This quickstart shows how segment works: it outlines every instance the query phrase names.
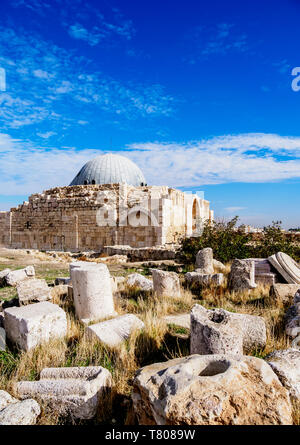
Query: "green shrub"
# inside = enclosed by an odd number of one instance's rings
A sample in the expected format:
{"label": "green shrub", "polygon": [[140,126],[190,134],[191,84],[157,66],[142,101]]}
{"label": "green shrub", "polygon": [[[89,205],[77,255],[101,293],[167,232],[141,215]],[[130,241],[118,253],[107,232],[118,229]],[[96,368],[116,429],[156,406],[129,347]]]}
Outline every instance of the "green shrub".
{"label": "green shrub", "polygon": [[187,264],[191,264],[195,262],[195,258],[198,251],[204,248],[209,247],[213,248],[214,258],[224,263],[235,259],[250,258],[254,257],[261,258],[265,258],[279,251],[284,252],[293,257],[296,261],[300,261],[300,246],[296,239],[296,235],[290,234],[288,238],[282,230],[280,221],[274,222],[270,225],[265,227],[262,232],[257,234],[245,233],[242,227],[237,227],[238,216],[227,222],[224,221],[211,223],[207,222],[204,226],[202,236],[185,238],[181,242],[181,246],[179,254],[181,260]]}

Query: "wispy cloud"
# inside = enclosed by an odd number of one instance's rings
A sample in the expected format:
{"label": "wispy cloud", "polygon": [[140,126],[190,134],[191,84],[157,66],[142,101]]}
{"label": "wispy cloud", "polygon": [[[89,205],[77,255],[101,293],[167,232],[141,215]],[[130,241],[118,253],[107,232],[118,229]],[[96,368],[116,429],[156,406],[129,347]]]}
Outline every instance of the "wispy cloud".
{"label": "wispy cloud", "polygon": [[[126,147],[127,151],[120,150],[119,154],[127,156],[139,165],[146,177],[149,184],[158,185],[166,185],[176,187],[197,187],[207,184],[217,184],[233,182],[270,182],[287,180],[293,178],[300,178],[300,138],[292,138],[269,134],[243,134],[239,135],[230,135],[182,144],[172,143],[146,143],[132,144]],[[0,189],[4,195],[24,195],[40,191],[50,187],[68,185],[85,162],[105,152],[95,149],[77,150],[71,147],[64,147],[60,150],[53,148],[46,149],[12,138],[7,134],[0,134]],[[233,206],[226,209],[229,213],[242,209]]]}
{"label": "wispy cloud", "polygon": [[196,63],[199,59],[203,59],[213,55],[225,55],[232,52],[235,53],[245,53],[249,48],[247,34],[238,30],[238,27],[230,23],[221,23],[211,26],[199,26],[192,30],[189,36],[189,40],[191,40],[190,48],[192,52],[186,56],[184,60],[192,64]]}
{"label": "wispy cloud", "polygon": [[163,86],[157,84],[151,85],[139,84],[132,82],[121,82],[101,72],[91,69],[91,61],[83,57],[78,57],[73,50],[65,50],[32,34],[18,34],[12,29],[0,27],[0,65],[7,70],[7,92],[0,95],[0,121],[2,128],[14,128],[47,122],[47,131],[54,131],[58,133],[61,126],[67,127],[79,121],[90,122],[90,116],[101,118],[100,112],[105,113],[106,118],[132,120],[142,117],[169,115],[173,112],[174,99],[165,92]]}

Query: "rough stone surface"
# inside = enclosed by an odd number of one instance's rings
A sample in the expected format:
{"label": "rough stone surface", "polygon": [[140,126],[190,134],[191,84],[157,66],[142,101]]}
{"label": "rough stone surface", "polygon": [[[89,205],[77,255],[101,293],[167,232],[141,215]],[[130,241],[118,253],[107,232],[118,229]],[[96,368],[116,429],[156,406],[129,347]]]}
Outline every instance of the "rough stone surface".
{"label": "rough stone surface", "polygon": [[48,341],[51,339],[65,336],[67,331],[67,325],[66,314],[59,306],[48,302],[41,302],[39,303],[31,304],[26,306],[9,308],[4,311],[5,316],[4,323],[6,334],[8,338],[19,346],[22,350],[28,350],[43,342]]}
{"label": "rough stone surface", "polygon": [[46,301],[51,299],[51,288],[47,284],[46,280],[42,279],[33,279],[27,280],[23,280],[17,284],[17,291],[20,304],[28,303],[34,301]]}
{"label": "rough stone surface", "polygon": [[6,269],[5,269],[1,271],[0,272],[0,287],[2,287],[6,285],[6,277],[11,271],[12,270],[8,268]]}
{"label": "rough stone surface", "polygon": [[254,261],[250,261],[235,259],[232,264],[231,269],[229,276],[229,282],[228,284],[230,289],[237,292],[242,291],[249,289],[253,289],[256,287],[255,280],[255,272]]}
{"label": "rough stone surface", "polygon": [[255,357],[245,356],[215,355],[195,355],[146,366],[138,371],[134,380],[133,405],[139,424],[148,425],[264,425],[292,424],[292,409],[288,392],[282,385],[270,366],[264,361]]}
{"label": "rough stone surface", "polygon": [[155,294],[159,297],[167,296],[172,297],[180,297],[181,293],[179,277],[175,272],[168,272],[157,269],[152,269],[153,285],[153,290]]}
{"label": "rough stone surface", "polygon": [[50,297],[51,299],[62,298],[67,298],[68,294],[68,288],[69,286],[64,284],[60,284],[50,288]]}
{"label": "rough stone surface", "polygon": [[249,352],[255,348],[260,349],[264,348],[266,341],[266,326],[263,318],[258,316],[243,314],[229,312],[223,309],[218,309],[208,310],[200,305],[196,305],[192,308],[191,315],[191,353],[204,354],[225,353],[240,354]]}
{"label": "rough stone surface", "polygon": [[91,366],[88,367],[46,368],[42,370],[39,381],[23,381],[16,384],[16,391],[21,398],[33,397],[45,405],[52,411],[57,412],[61,415],[69,414],[75,418],[82,419],[92,419],[96,414],[97,408],[104,391],[110,388],[112,384],[111,374],[108,370],[102,367]]}
{"label": "rough stone surface", "polygon": [[73,286],[73,295],[76,314],[80,320],[81,320],[85,323],[96,321],[103,318],[116,315],[113,298],[111,280],[109,270],[105,264],[99,264],[91,262],[81,262],[70,263],[70,273]]}
{"label": "rough stone surface", "polygon": [[289,391],[291,398],[297,400],[295,401],[300,401],[300,350],[291,348],[286,350],[281,350],[275,351],[267,356],[266,359],[274,371],[285,388]]}
{"label": "rough stone surface", "polygon": [[140,289],[144,291],[152,291],[153,287],[153,282],[142,275],[138,273],[134,273],[127,276],[127,285],[131,287],[135,287]]}
{"label": "rough stone surface", "polygon": [[268,258],[269,261],[286,281],[290,284],[300,284],[300,268],[297,262],[293,260],[290,256],[282,252],[279,252],[273,255]]}
{"label": "rough stone surface", "polygon": [[187,284],[192,286],[197,285],[203,286],[207,286],[212,284],[218,286],[222,285],[224,281],[224,277],[223,273],[209,274],[203,274],[196,272],[189,272],[185,274],[185,279]]}
{"label": "rough stone surface", "polygon": [[195,305],[192,309],[191,314],[191,329],[190,352],[192,354],[202,354],[200,355],[226,353],[242,355],[243,353],[243,332],[238,322],[227,314],[227,311],[221,310],[213,311],[207,310],[203,307],[199,305]]}
{"label": "rough stone surface", "polygon": [[164,316],[162,319],[168,323],[166,324],[173,324],[182,327],[186,329],[190,329],[190,315],[189,313],[187,314],[181,314]]}
{"label": "rough stone surface", "polygon": [[144,323],[137,317],[133,314],[126,314],[113,319],[104,321],[87,327],[87,335],[92,337],[96,337],[103,343],[111,347],[117,346],[124,341],[130,337],[131,333],[135,330],[139,330],[144,328]]}
{"label": "rough stone surface", "polygon": [[292,343],[291,347],[300,351],[300,335],[298,335],[292,342]]}
{"label": "rough stone surface", "polygon": [[213,259],[213,264],[214,270],[222,273],[226,272],[226,266],[221,262],[215,259]]}
{"label": "rough stone surface", "polygon": [[0,390],[0,425],[34,425],[41,411],[39,406],[37,402],[33,399],[29,399],[22,401],[17,400],[4,391]]}
{"label": "rough stone surface", "polygon": [[270,289],[270,296],[276,298],[276,299],[285,303],[289,302],[293,298],[299,287],[299,285],[297,284],[289,284],[275,283]]}
{"label": "rough stone surface", "polygon": [[2,318],[0,314],[0,351],[5,351],[6,349],[6,333],[4,327],[3,329],[4,323],[4,317],[2,321],[1,317]]}
{"label": "rough stone surface", "polygon": [[34,266],[27,266],[26,268],[12,271],[7,274],[5,280],[6,278],[6,284],[9,286],[15,286],[21,281],[31,277],[35,276],[35,271]]}
{"label": "rough stone surface", "polygon": [[294,304],[288,309],[286,314],[285,317],[286,326],[285,327],[285,331],[287,335],[293,338],[297,337],[300,333],[300,297],[299,299],[300,295],[299,289],[295,294],[294,299]]}
{"label": "rough stone surface", "polygon": [[213,252],[211,248],[205,248],[197,252],[196,259],[195,268],[197,273],[198,272],[204,274],[214,274],[213,256]]}

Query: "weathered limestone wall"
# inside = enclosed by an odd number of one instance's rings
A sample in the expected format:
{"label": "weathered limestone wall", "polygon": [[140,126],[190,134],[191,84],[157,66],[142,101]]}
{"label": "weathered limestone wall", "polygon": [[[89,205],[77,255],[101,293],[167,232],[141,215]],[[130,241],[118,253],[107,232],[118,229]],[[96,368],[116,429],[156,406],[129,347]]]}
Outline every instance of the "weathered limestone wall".
{"label": "weathered limestone wall", "polygon": [[7,212],[0,212],[0,243],[14,248],[30,248],[44,250],[68,250],[72,251],[87,250],[99,250],[107,245],[129,245],[133,247],[147,247],[169,243],[176,243],[181,236],[191,234],[193,230],[193,223],[192,210],[197,205],[197,216],[206,219],[212,218],[209,208],[209,202],[164,186],[147,186],[135,187],[124,184],[114,184],[110,185],[94,185],[59,187],[48,190],[41,194],[30,195],[29,200]]}

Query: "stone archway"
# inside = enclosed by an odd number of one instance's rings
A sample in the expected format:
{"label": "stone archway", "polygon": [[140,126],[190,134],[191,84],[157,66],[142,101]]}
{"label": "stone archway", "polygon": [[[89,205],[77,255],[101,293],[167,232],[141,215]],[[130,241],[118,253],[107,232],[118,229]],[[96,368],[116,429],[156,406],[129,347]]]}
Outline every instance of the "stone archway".
{"label": "stone archway", "polygon": [[195,198],[193,202],[192,209],[192,233],[194,233],[197,231],[199,222],[200,220],[200,206],[199,202],[197,198]]}

